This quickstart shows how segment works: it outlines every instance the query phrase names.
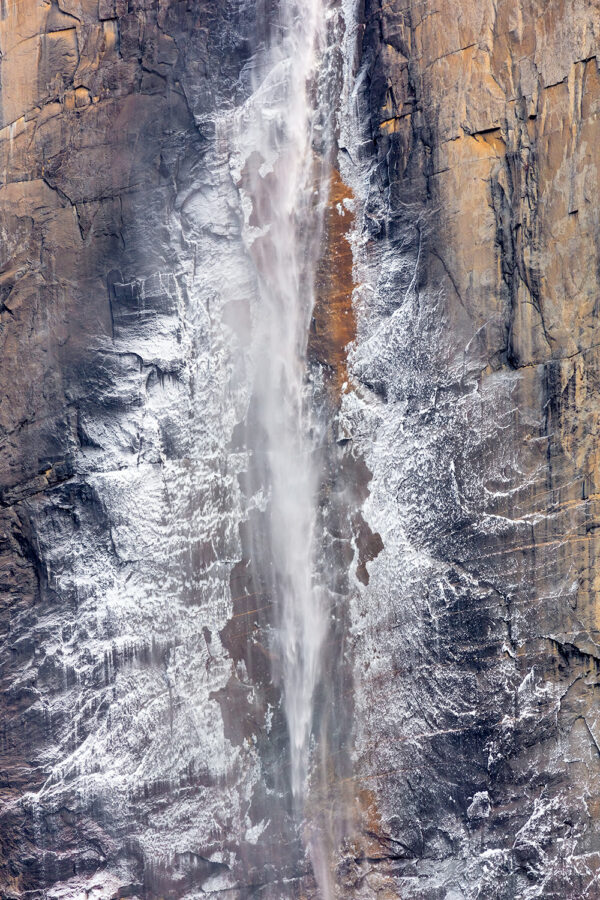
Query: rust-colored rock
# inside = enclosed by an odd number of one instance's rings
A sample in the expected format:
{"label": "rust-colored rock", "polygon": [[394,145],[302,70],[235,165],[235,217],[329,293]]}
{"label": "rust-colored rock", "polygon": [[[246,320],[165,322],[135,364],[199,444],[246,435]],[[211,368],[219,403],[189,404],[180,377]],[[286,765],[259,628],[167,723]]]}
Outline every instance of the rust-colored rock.
{"label": "rust-colored rock", "polygon": [[346,355],[348,346],[355,337],[355,315],[352,305],[353,273],[353,260],[349,237],[353,221],[351,192],[343,182],[338,171],[332,169],[329,197],[324,223],[323,248],[317,272],[317,293],[308,345],[308,357],[323,366],[334,403],[338,402],[339,395],[347,379]]}

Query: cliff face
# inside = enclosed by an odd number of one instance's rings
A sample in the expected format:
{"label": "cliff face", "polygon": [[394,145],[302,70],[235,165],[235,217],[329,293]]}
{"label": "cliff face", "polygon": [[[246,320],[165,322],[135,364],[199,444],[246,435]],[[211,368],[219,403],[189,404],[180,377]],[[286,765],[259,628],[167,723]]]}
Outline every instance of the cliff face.
{"label": "cliff face", "polygon": [[238,350],[222,309],[230,298],[219,293],[223,265],[235,271],[238,227],[227,201],[232,188],[226,161],[217,157],[211,112],[230,101],[259,8],[240,21],[238,4],[90,2],[28,2],[2,5],[0,33],[2,52],[2,319],[2,657],[2,897],[183,896],[200,887],[217,890],[231,879],[228,845],[239,847],[247,810],[254,763],[249,744],[245,753],[226,737],[217,693],[234,677],[218,634],[229,618],[229,573],[239,556],[237,460],[228,450],[238,402],[227,381]]}
{"label": "cliff face", "polygon": [[[348,505],[334,529],[339,584],[337,709],[353,709],[354,762],[332,767],[348,821],[335,855],[339,897],[592,898],[599,896],[600,724],[598,713],[597,537],[599,381],[598,4],[590,1],[367,2],[342,9],[339,173],[335,171],[310,354],[329,371],[337,448],[330,452],[331,492]],[[317,896],[291,816],[279,760],[286,752],[279,693],[269,677],[269,601],[248,577],[248,521],[259,512],[243,486],[246,462],[236,434],[247,407],[245,324],[257,291],[241,238],[241,209],[227,147],[228,115],[248,95],[251,50],[266,38],[273,4],[174,0],[21,0],[0,5],[1,428],[2,692],[0,893],[8,898],[263,896]],[[344,230],[349,229],[355,270],[351,270]],[[346,363],[341,345],[355,337]]]}
{"label": "cliff face", "polygon": [[358,335],[350,368],[362,387],[345,407],[373,475],[365,516],[385,543],[355,609],[358,687],[358,776],[369,809],[380,817],[374,840],[353,876],[402,897],[597,897],[598,826],[598,526],[598,116],[600,97],[597,51],[599,11],[597,3],[426,3],[366,3],[357,88],[358,116],[365,124],[361,142],[347,143],[361,175],[350,185],[367,184],[356,234]]}

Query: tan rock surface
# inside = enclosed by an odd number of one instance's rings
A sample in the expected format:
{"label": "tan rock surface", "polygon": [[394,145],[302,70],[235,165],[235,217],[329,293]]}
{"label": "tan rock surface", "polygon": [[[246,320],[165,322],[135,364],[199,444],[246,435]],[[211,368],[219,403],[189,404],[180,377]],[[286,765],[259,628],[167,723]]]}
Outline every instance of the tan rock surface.
{"label": "tan rock surface", "polygon": [[[371,582],[357,608],[358,653],[366,662],[361,682],[365,717],[362,769],[383,820],[382,846],[389,849],[388,865],[363,863],[360,877],[381,879],[384,870],[402,897],[597,897],[600,846],[597,719],[598,613],[598,543],[599,285],[600,90],[598,49],[600,8],[597,2],[465,2],[416,0],[366,4],[362,63],[374,112],[371,137],[378,162],[363,210],[372,236],[358,260],[359,272],[375,293],[368,303],[360,299],[354,373],[366,393],[364,411],[375,432],[365,449],[375,488],[366,519],[382,534],[385,549],[370,568]],[[485,816],[473,813],[479,795],[486,797]],[[368,167],[369,143],[362,144],[361,156]],[[398,674],[390,685],[386,659]],[[370,223],[387,221],[386,234]],[[395,722],[388,710],[403,710]]]}

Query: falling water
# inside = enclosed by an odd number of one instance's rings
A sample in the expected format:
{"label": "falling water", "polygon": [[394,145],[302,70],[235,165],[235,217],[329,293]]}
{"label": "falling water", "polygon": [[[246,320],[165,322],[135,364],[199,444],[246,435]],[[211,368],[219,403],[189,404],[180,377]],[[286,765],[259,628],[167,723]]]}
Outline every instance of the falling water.
{"label": "falling water", "polygon": [[255,55],[251,95],[238,114],[235,139],[238,150],[235,163],[245,217],[244,238],[255,265],[258,282],[258,298],[253,325],[254,415],[247,442],[259,484],[268,496],[268,535],[260,553],[267,558],[267,589],[276,607],[277,650],[290,743],[291,788],[297,809],[302,809],[308,778],[314,695],[319,678],[321,654],[330,616],[316,574],[318,470],[314,461],[319,425],[311,415],[306,354],[307,341],[315,295],[315,275],[327,189],[327,137],[318,113],[319,81],[325,42],[326,0],[281,0],[278,20],[267,48]]}

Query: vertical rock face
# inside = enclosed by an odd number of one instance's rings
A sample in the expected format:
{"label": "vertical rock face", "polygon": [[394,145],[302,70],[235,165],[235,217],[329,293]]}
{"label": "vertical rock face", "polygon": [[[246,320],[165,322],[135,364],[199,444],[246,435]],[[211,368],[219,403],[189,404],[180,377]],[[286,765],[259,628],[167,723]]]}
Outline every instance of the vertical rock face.
{"label": "vertical rock face", "polygon": [[352,889],[374,895],[428,898],[598,897],[599,792],[597,548],[598,286],[599,84],[597,2],[366,3],[355,100],[363,129],[357,142],[348,126],[345,139],[353,161],[343,173],[362,202],[356,233],[358,335],[350,367],[360,386],[346,404],[346,415],[373,475],[365,516],[386,547],[369,567],[370,581],[355,605],[357,770],[372,838],[352,868]]}
{"label": "vertical rock face", "polygon": [[[324,372],[324,404],[331,417],[327,519],[332,591],[339,599],[326,669],[343,738],[321,806],[344,800],[343,829],[332,829],[338,897],[487,898],[594,898],[600,896],[600,744],[596,551],[598,538],[598,212],[600,80],[597,57],[599,10],[596,2],[370,0],[333,9],[346,25],[340,41],[339,154],[333,177],[309,356]],[[0,4],[0,378],[1,742],[0,896],[43,898],[319,896],[290,809],[281,760],[288,753],[278,688],[270,682],[270,603],[248,576],[248,522],[260,510],[243,483],[247,462],[237,431],[247,412],[248,320],[257,285],[241,236],[243,213],[229,158],[228,116],[250,91],[253,49],[268,40],[275,4],[240,0],[22,0]]]}
{"label": "vertical rock face", "polygon": [[234,877],[229,847],[239,849],[249,828],[249,854],[262,828],[249,813],[255,765],[251,739],[232,741],[220,713],[219,694],[236,674],[218,636],[230,614],[229,576],[239,556],[239,459],[229,448],[240,402],[230,378],[240,354],[226,316],[221,281],[224,269],[246,294],[252,289],[240,248],[231,177],[215,139],[214,112],[234,100],[260,7],[205,3],[31,2],[2,5],[0,29],[2,52],[2,307],[2,628],[2,895],[8,897],[190,896],[253,877],[251,856]]}

